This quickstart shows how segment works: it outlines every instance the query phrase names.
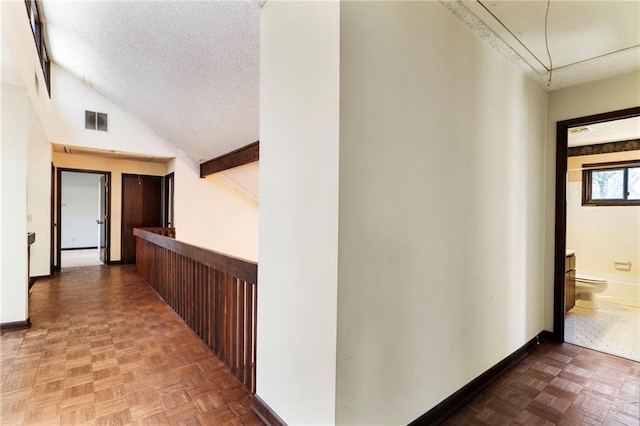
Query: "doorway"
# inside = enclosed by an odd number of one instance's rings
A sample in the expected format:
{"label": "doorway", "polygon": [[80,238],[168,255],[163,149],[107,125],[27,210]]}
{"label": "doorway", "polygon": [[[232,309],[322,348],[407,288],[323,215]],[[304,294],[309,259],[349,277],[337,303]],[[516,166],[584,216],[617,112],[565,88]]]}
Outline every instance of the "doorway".
{"label": "doorway", "polygon": [[136,263],[136,241],[132,230],[137,227],[163,227],[163,193],[162,189],[163,177],[158,176],[122,174],[122,211],[121,234],[121,263]]}
{"label": "doorway", "polygon": [[110,236],[110,192],[111,172],[92,170],[57,168],[56,179],[56,220],[53,224],[56,240],[51,242],[55,247],[55,256],[52,260],[54,271],[62,268],[108,264],[110,260],[109,246]]}
{"label": "doorway", "polygon": [[[569,130],[583,128],[593,125],[640,116],[640,107],[633,108],[557,122],[556,133],[556,199],[554,273],[554,338],[558,341],[566,341],[567,312],[573,310],[574,300],[570,294],[572,286],[567,284],[567,279],[569,260],[567,249],[574,249],[574,247],[567,247],[567,196],[576,197],[575,188],[572,188],[572,194],[567,193],[569,182],[576,179],[569,179],[568,174]],[[586,203],[585,193],[583,191],[579,202]],[[582,188],[586,188],[590,182],[582,182]],[[580,260],[575,260],[580,270]],[[580,250],[576,254],[577,259],[580,255]],[[574,237],[571,244],[576,244]],[[598,207],[588,207],[593,209]],[[596,211],[591,209],[591,213]]]}

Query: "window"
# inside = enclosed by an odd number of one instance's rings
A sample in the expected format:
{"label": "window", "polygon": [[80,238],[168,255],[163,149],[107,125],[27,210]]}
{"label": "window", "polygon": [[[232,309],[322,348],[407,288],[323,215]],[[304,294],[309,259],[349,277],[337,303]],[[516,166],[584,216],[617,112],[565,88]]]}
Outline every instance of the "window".
{"label": "window", "polygon": [[44,26],[41,20],[39,9],[35,0],[25,0],[26,7],[36,47],[39,57],[48,93],[50,94],[50,64],[49,57],[44,38]]}
{"label": "window", "polygon": [[640,161],[630,161],[626,162],[591,164],[583,164],[583,205],[640,205]]}

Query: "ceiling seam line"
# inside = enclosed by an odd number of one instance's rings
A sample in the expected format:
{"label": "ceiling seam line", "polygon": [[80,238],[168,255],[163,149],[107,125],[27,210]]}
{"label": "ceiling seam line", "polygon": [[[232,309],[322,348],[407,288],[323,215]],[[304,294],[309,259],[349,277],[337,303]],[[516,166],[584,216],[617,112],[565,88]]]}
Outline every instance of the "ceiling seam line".
{"label": "ceiling seam line", "polygon": [[[511,34],[514,38],[526,51],[530,53],[535,60],[539,62],[542,67],[548,72],[551,70],[525,45],[521,41],[499,18],[495,15],[479,0],[476,1],[497,21],[509,34]],[[521,57],[526,63],[526,59]],[[503,40],[504,42],[508,44],[507,42]]]}

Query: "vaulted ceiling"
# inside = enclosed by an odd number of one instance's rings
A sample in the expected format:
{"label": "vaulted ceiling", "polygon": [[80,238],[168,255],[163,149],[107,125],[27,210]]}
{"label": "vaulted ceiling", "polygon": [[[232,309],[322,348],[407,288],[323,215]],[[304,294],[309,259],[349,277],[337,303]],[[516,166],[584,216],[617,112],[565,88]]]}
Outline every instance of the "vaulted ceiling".
{"label": "vaulted ceiling", "polygon": [[[42,4],[52,60],[150,127],[157,133],[180,148],[196,161],[207,160],[259,140],[259,53],[260,9],[264,0],[191,1],[63,1],[43,0]],[[443,4],[478,35],[519,67],[545,90],[553,90],[640,69],[640,1],[534,1],[440,0]],[[550,62],[546,49],[547,43],[553,63],[553,80],[548,84]]]}
{"label": "vaulted ceiling", "polygon": [[130,114],[151,127],[157,134],[176,145],[197,161],[207,160],[258,140],[259,113],[258,108],[259,58],[259,7],[255,2],[241,1],[44,1],[42,5],[52,61],[70,72]]}

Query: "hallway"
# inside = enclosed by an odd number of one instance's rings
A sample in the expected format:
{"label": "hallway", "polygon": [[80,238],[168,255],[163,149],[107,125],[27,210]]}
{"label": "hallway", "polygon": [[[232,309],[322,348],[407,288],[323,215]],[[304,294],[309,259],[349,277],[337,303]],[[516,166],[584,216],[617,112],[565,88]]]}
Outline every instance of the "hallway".
{"label": "hallway", "polygon": [[29,298],[31,329],[3,333],[0,339],[1,377],[1,421],[2,425],[61,424],[193,424],[262,425],[250,409],[252,396],[226,369],[201,341],[137,274],[134,266],[93,266],[71,269],[52,279],[37,281]]}

